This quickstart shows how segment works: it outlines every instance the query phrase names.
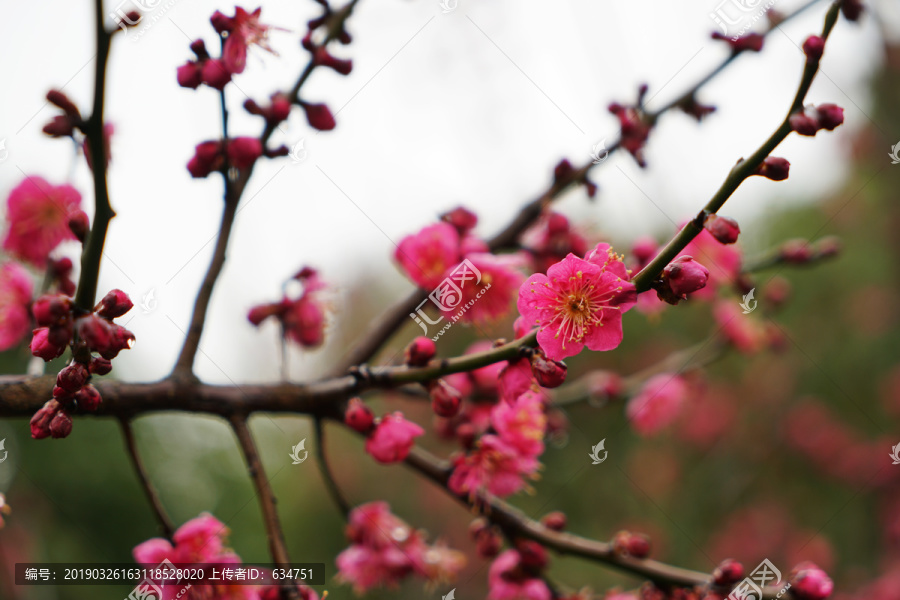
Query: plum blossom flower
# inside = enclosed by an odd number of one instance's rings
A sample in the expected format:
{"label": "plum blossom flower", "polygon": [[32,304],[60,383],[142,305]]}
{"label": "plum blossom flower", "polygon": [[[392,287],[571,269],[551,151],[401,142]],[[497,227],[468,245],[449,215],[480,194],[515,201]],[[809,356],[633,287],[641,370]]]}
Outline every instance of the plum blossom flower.
{"label": "plum blossom flower", "polygon": [[472,452],[456,459],[453,472],[448,482],[450,489],[457,494],[468,494],[472,497],[484,492],[500,497],[512,495],[525,487],[524,477],[533,477],[539,466],[536,458],[520,454],[518,450],[494,434],[488,434],[481,437]]}
{"label": "plum blossom flower", "polygon": [[443,222],[425,227],[417,233],[408,236],[401,240],[395,252],[395,258],[408,277],[421,288],[429,290],[438,286],[449,269],[457,265],[461,261],[460,238],[457,229],[448,223]]}
{"label": "plum blossom flower", "polygon": [[550,590],[542,579],[522,566],[522,557],[518,550],[511,549],[503,552],[495,559],[490,568],[488,577],[489,589],[488,600],[550,600],[552,596]]}
{"label": "plum blossom flower", "polygon": [[628,276],[621,257],[613,253],[609,245],[601,243],[583,259],[570,254],[560,262],[550,267],[546,275],[534,274],[524,282],[519,291],[518,308],[522,316],[539,327],[537,341],[550,360],[559,360],[578,354],[586,345],[590,350],[603,351],[616,348],[622,342],[622,315],[636,303],[635,286],[627,280]]}
{"label": "plum blossom flower", "polygon": [[339,572],[338,580],[352,584],[356,592],[361,594],[370,589],[380,586],[394,586],[410,574],[417,574],[432,582],[443,581],[454,578],[465,564],[465,556],[441,543],[430,546],[424,541],[422,534],[391,513],[388,504],[382,500],[358,506],[351,511],[345,533],[351,545],[339,554],[336,560]]}
{"label": "plum blossom flower", "polygon": [[5,351],[21,342],[29,332],[31,328],[31,321],[29,311],[31,300],[33,284],[27,271],[17,263],[8,262],[0,266],[0,351]]}
{"label": "plum blossom flower", "polygon": [[425,431],[420,426],[405,419],[400,411],[383,416],[374,431],[366,441],[365,449],[376,461],[386,464],[403,461],[407,457],[416,437],[423,435]]}
{"label": "plum blossom flower", "polygon": [[274,318],[281,323],[285,337],[306,348],[314,348],[320,346],[324,340],[326,320],[325,307],[320,292],[327,286],[314,268],[304,267],[291,279],[303,282],[303,293],[294,300],[285,295],[281,301],[254,306],[248,313],[248,320],[257,328],[265,319]]}
{"label": "plum blossom flower", "polygon": [[543,453],[544,449],[543,439],[546,431],[547,419],[544,410],[542,398],[539,394],[533,391],[527,391],[512,402],[499,402],[491,412],[491,423],[501,440],[518,451],[520,455],[535,457]]}
{"label": "plum blossom flower", "polygon": [[638,393],[630,399],[626,407],[626,414],[634,429],[643,436],[653,435],[674,421],[680,412],[687,393],[687,384],[681,376],[670,373],[663,373],[650,378],[644,384]]}
{"label": "plum blossom flower", "polygon": [[7,201],[7,217],[9,228],[3,242],[3,249],[17,257],[39,268],[43,268],[51,251],[64,240],[76,239],[68,225],[70,216],[80,209],[81,195],[75,188],[69,185],[53,186],[41,177],[27,176],[10,194]]}
{"label": "plum blossom flower", "polygon": [[523,264],[517,256],[496,256],[489,253],[474,253],[465,256],[481,274],[481,282],[468,281],[461,285],[461,298],[459,304],[445,314],[449,318],[458,315],[463,322],[482,323],[498,319],[506,314],[516,291],[522,283],[524,276],[516,269]]}
{"label": "plum blossom flower", "polygon": [[249,46],[256,45],[271,53],[276,54],[268,42],[268,36],[271,26],[260,23],[261,7],[250,13],[242,7],[236,7],[234,17],[228,17],[218,11],[213,14],[211,21],[215,29],[221,34],[227,32],[228,36],[225,42],[223,53],[223,61],[226,67],[231,73],[238,74],[244,71],[246,64],[247,51]]}

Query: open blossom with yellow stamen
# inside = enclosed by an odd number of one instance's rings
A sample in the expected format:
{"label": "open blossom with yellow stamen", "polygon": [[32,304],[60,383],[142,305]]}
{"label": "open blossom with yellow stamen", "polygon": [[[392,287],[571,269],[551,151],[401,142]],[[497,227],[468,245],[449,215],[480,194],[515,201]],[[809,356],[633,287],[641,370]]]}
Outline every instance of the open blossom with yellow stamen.
{"label": "open blossom with yellow stamen", "polygon": [[560,360],[577,354],[586,346],[595,352],[615,349],[623,341],[622,315],[636,303],[636,293],[634,285],[628,281],[628,275],[621,256],[614,253],[609,245],[601,243],[583,259],[571,254],[549,268],[547,274],[534,274],[525,281],[519,292],[518,309],[527,322],[538,327],[537,341],[549,359]]}

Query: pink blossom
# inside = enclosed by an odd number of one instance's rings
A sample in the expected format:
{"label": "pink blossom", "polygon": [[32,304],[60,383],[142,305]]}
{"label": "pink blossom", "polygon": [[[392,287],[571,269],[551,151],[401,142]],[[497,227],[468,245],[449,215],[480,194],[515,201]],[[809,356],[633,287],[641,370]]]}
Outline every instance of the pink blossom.
{"label": "pink blossom", "polygon": [[271,27],[259,22],[261,7],[250,13],[240,7],[236,7],[235,17],[229,18],[217,11],[211,19],[215,28],[221,33],[227,31],[228,33],[223,52],[223,61],[229,72],[236,74],[242,73],[245,69],[248,46],[256,45],[274,54],[274,50],[268,45],[268,34]]}
{"label": "pink blossom", "polygon": [[448,482],[450,489],[458,494],[468,494],[473,497],[486,491],[491,494],[500,497],[505,497],[515,493],[525,487],[524,476],[532,476],[540,465],[535,458],[521,455],[516,448],[509,445],[493,434],[487,434],[480,438],[474,451],[456,459],[453,472]]}
{"label": "pink blossom", "polygon": [[28,262],[39,268],[43,268],[51,251],[64,240],[76,239],[68,225],[69,217],[80,208],[81,196],[77,190],[69,185],[53,186],[41,177],[29,176],[13,189],[7,200],[7,219],[9,223],[9,229],[3,242],[3,249],[24,261]]}
{"label": "pink blossom", "polygon": [[459,233],[452,225],[443,222],[423,228],[420,232],[408,236],[401,240],[395,253],[395,258],[408,277],[419,287],[430,291],[441,283],[449,269],[456,266],[461,261]]}
{"label": "pink blossom", "polygon": [[481,280],[477,284],[474,278],[460,284],[461,298],[459,304],[444,315],[455,321],[458,318],[464,322],[479,323],[496,320],[504,316],[509,310],[516,291],[521,285],[525,277],[516,269],[523,264],[519,258],[510,256],[497,256],[487,253],[476,253],[465,256],[481,274]]}
{"label": "pink blossom", "polygon": [[360,595],[370,589],[381,586],[395,587],[402,579],[413,572],[413,565],[408,556],[399,547],[391,546],[380,549],[375,549],[360,545],[352,545],[337,555],[336,562],[339,572],[337,580],[352,584],[355,592]]}
{"label": "pink blossom", "polygon": [[[475,369],[468,373],[475,385],[480,391],[490,394],[496,393],[498,386],[498,378],[500,373],[507,364],[507,361],[501,361]],[[464,354],[473,354],[492,350],[493,343],[488,340],[483,340],[474,343],[467,348]]]}
{"label": "pink blossom", "polygon": [[284,335],[289,339],[306,348],[315,348],[323,343],[326,323],[325,306],[319,294],[326,286],[316,270],[305,266],[292,279],[303,282],[303,292],[299,297],[293,300],[285,296],[281,301],[254,306],[248,313],[248,320],[257,327],[268,318],[275,318],[281,323]]}
{"label": "pink blossom", "polygon": [[622,342],[622,314],[633,306],[636,300],[635,286],[627,281],[627,273],[620,256],[614,254],[607,244],[600,244],[583,260],[571,254],[548,270],[547,275],[535,274],[528,278],[520,288],[518,308],[523,317],[539,326],[537,341],[549,359],[558,360],[578,354],[585,346],[594,351],[612,350]]}
{"label": "pink blossom", "polygon": [[537,390],[538,386],[529,360],[523,357],[509,362],[499,373],[498,389],[501,400],[511,402],[523,394],[530,390]]}
{"label": "pink blossom", "polygon": [[521,565],[521,556],[518,551],[511,549],[503,552],[495,559],[490,568],[488,576],[489,589],[488,600],[550,600],[552,596],[549,589],[543,580],[528,573]]}
{"label": "pink blossom", "polygon": [[372,434],[367,440],[365,446],[366,451],[377,461],[385,464],[403,461],[407,456],[414,443],[414,439],[424,434],[424,430],[416,424],[405,419],[402,413],[398,411],[392,414],[385,415],[380,421]]}
{"label": "pink blossom", "polygon": [[640,434],[646,436],[653,435],[671,423],[679,414],[687,393],[687,386],[683,378],[678,375],[670,373],[664,373],[652,377],[644,383],[638,394],[629,400],[626,409],[627,416],[635,430]]}
{"label": "pink blossom", "polygon": [[514,448],[521,456],[536,457],[542,454],[544,450],[543,439],[546,431],[547,421],[541,395],[533,391],[527,391],[511,402],[499,402],[493,409],[491,413],[491,423],[501,440],[506,444]]}
{"label": "pink blossom", "polygon": [[5,351],[21,342],[31,330],[31,321],[29,311],[32,295],[32,281],[27,271],[17,263],[8,262],[0,266],[0,351]]}
{"label": "pink blossom", "polygon": [[767,338],[766,331],[760,323],[749,315],[744,314],[736,300],[718,302],[713,309],[714,317],[724,335],[732,345],[740,351],[746,353],[756,353],[765,347]]}
{"label": "pink blossom", "polygon": [[180,557],[194,562],[212,562],[223,550],[223,540],[229,533],[229,529],[221,522],[209,513],[203,513],[198,517],[183,524],[173,535],[173,540],[178,548]]}

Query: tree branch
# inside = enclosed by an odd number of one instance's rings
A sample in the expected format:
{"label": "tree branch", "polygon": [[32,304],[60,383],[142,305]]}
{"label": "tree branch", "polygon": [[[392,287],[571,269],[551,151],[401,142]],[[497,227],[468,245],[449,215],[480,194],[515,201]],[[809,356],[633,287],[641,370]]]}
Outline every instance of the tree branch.
{"label": "tree branch", "polygon": [[149,478],[139,454],[130,421],[126,418],[120,418],[119,421],[131,461],[150,504],[160,523],[164,537],[171,540],[174,530],[174,525],[166,512],[158,495]]}
{"label": "tree branch", "polygon": [[[276,565],[287,568],[290,562],[276,506],[277,501],[272,491],[259,457],[259,454],[247,425],[247,416],[235,414],[230,418],[230,422],[246,460],[249,473],[253,481],[260,504],[269,543],[270,553]],[[281,584],[282,600],[299,600],[296,582]]]}
{"label": "tree branch", "polygon": [[315,453],[320,472],[327,490],[335,504],[346,521],[348,519],[351,508],[350,504],[343,495],[334,478],[329,466],[325,450],[325,439],[323,423],[321,417],[314,417],[315,435]]}

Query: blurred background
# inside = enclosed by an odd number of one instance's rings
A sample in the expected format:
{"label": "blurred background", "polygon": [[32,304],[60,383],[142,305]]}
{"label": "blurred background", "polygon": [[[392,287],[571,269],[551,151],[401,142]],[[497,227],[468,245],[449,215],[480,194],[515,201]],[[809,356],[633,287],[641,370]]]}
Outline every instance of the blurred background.
{"label": "blurred background", "polygon": [[[535,519],[552,510],[566,511],[572,531],[604,540],[623,527],[649,533],[656,558],[707,572],[729,555],[752,566],[767,557],[785,572],[802,559],[815,560],[847,595],[879,577],[884,590],[900,590],[900,503],[888,453],[900,440],[899,209],[896,200],[900,171],[887,155],[900,139],[900,6],[886,0],[870,4],[859,23],[838,22],[807,100],[844,106],[845,125],[812,139],[792,136],[774,153],[791,160],[791,178],[778,184],[758,178],[744,184],[722,211],[742,224],[741,246],[750,258],[789,238],[841,237],[845,249],[837,259],[808,269],[776,267],[754,276],[760,291],[777,276],[790,282],[790,300],[777,314],[762,306],[787,334],[781,352],[748,356],[733,353],[708,369],[677,426],[647,441],[628,429],[620,403],[567,408],[570,428],[549,446],[536,492],[512,500]],[[195,370],[204,381],[225,384],[279,380],[278,327],[253,328],[245,318],[250,305],[279,299],[284,281],[305,264],[316,267],[329,284],[331,316],[325,345],[316,352],[289,350],[290,375],[295,380],[313,379],[350,348],[385,309],[413,288],[391,262],[395,243],[460,203],[479,214],[478,234],[489,237],[551,181],[553,166],[564,156],[581,165],[596,144],[615,140],[619,129],[606,104],[634,102],[638,85],[647,83],[650,110],[676,97],[727,56],[727,45],[710,39],[717,2],[468,1],[445,14],[437,1],[361,2],[348,24],[355,41],[334,52],[355,62],[349,78],[318,69],[303,90],[305,99],[329,104],[339,123],[334,132],[317,133],[297,110],[273,137],[273,144],[304,145],[306,161],[260,161],[244,195],[225,270],[216,290]],[[180,347],[197,287],[209,263],[222,205],[220,179],[192,180],[184,167],[197,143],[220,135],[217,93],[177,87],[174,69],[191,57],[187,44],[201,36],[214,48],[209,14],[233,7],[203,0],[169,0],[146,14],[144,25],[115,40],[109,68],[107,116],[115,125],[109,183],[115,210],[98,287],[125,289],[138,305],[125,319],[138,344],[115,361],[117,378],[148,382],[168,374]],[[677,110],[663,116],[650,138],[644,171],[626,154],[615,154],[591,175],[601,190],[593,201],[575,189],[555,205],[592,241],[610,240],[620,253],[642,234],[664,239],[705,203],[737,159],[752,152],[783,118],[802,69],[801,41],[821,29],[824,1],[771,34],[762,53],[744,55],[697,96],[718,109],[700,124]],[[156,524],[128,462],[117,423],[80,417],[67,441],[32,441],[26,420],[0,420],[8,459],[0,465],[0,489],[14,510],[0,534],[0,599],[125,598],[130,586],[15,587],[10,570],[14,562],[130,562],[133,546],[157,534]],[[69,144],[43,136],[40,128],[55,114],[43,99],[48,89],[61,88],[82,107],[90,105],[94,30],[85,3],[48,1],[5,5],[0,38],[5,90],[0,96],[0,137],[9,155],[0,164],[0,193],[4,197],[28,173],[77,186],[90,206],[89,172]],[[161,413],[136,422],[137,441],[163,501],[177,524],[209,510],[231,528],[230,546],[247,562],[269,562],[258,506],[231,430],[216,418]],[[485,596],[487,568],[464,533],[472,515],[405,468],[377,466],[362,450],[362,440],[330,427],[328,445],[339,483],[353,504],[386,498],[396,514],[470,554],[469,565],[455,586],[460,600]],[[259,415],[252,422],[270,476],[294,562],[324,562],[333,575],[334,556],[345,546],[340,515],[329,502],[313,461],[291,466],[289,448],[312,433],[307,419]],[[284,28],[269,37],[278,56],[256,51],[229,91],[233,133],[256,136],[262,124],[239,108],[247,96],[261,101],[292,84],[308,58],[297,42],[319,7],[312,1],[262,2],[262,21]],[[709,307],[697,304],[650,316],[634,311],[625,317],[626,340],[617,353],[586,353],[569,362],[571,375],[601,367],[628,375],[705,338],[712,327]],[[633,587],[640,581],[580,560],[556,557],[551,574],[564,587]],[[399,409],[423,425],[431,420],[427,405],[386,396],[374,403],[378,412]],[[474,329],[456,327],[438,344],[441,356],[457,355],[482,336]],[[438,598],[449,589],[427,590],[414,581],[371,598]],[[0,355],[3,373],[23,373],[30,355],[24,348]],[[606,437],[607,463],[585,469],[589,447]],[[414,325],[400,332],[382,357],[398,352],[419,331]],[[455,447],[428,435],[422,445],[445,456]],[[482,330],[489,337],[511,337],[510,320]],[[354,597],[348,586],[325,585],[334,600]],[[783,0],[774,7],[785,15],[801,4]],[[897,598],[864,590],[859,597]],[[74,257],[75,245],[57,251]]]}

